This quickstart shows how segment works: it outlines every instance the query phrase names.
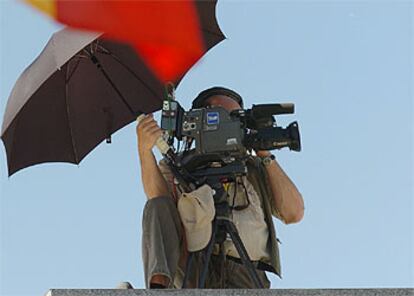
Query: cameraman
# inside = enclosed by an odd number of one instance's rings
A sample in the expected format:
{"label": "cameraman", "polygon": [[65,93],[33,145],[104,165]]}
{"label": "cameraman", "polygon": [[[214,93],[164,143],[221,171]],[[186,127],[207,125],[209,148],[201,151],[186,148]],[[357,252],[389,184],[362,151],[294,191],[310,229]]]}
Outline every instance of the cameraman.
{"label": "cameraman", "polygon": [[[271,286],[264,271],[269,271],[281,276],[278,242],[273,222],[272,214],[286,224],[297,223],[303,218],[304,206],[302,197],[294,184],[284,172],[269,151],[256,151],[256,157],[251,156],[248,163],[248,176],[226,185],[229,201],[233,208],[232,219],[248,252],[249,256],[256,266],[259,277],[267,289]],[[177,200],[181,194],[180,188],[175,184],[173,175],[163,160],[158,166],[152,151],[157,139],[162,135],[162,131],[152,115],[148,115],[137,125],[138,148],[141,165],[142,182],[148,200],[144,208],[142,250],[146,284],[147,288],[180,288],[187,255],[186,241],[190,239],[186,237],[177,207]],[[205,288],[218,288],[225,277],[224,288],[255,288],[246,268],[237,261],[238,255],[232,243],[225,244],[225,252],[229,260],[225,260],[224,273],[220,268],[218,257],[213,255],[209,267],[209,272]],[[244,108],[241,96],[232,90],[221,87],[213,87],[200,93],[193,102],[193,108],[220,106],[229,111]],[[195,269],[190,272],[190,287],[197,287],[197,278],[199,270]]]}

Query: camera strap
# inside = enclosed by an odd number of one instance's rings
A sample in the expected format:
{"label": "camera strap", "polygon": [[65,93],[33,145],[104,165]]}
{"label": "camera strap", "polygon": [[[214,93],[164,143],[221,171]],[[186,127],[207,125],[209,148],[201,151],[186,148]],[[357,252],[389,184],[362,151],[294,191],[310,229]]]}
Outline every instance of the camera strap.
{"label": "camera strap", "polygon": [[[230,200],[231,197],[232,201],[229,200],[229,204],[232,210],[240,211],[245,209],[249,207],[250,205],[250,199],[245,185],[243,180],[241,180],[236,177],[235,181],[233,182],[223,183],[223,187],[227,193]],[[235,203],[237,198],[238,186],[242,184],[244,191],[244,196],[246,200],[245,204],[239,205],[235,205]],[[233,195],[234,196],[230,197],[229,191],[231,183],[232,184],[234,184],[234,190]]]}

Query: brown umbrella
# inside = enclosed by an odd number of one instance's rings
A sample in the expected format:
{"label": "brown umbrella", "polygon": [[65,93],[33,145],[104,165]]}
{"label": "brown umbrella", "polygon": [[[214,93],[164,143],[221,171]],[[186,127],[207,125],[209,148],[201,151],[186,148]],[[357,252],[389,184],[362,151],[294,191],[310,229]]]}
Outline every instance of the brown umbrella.
{"label": "brown umbrella", "polygon": [[[1,137],[6,148],[9,176],[21,169],[32,165],[47,162],[67,162],[77,164],[95,147],[105,139],[110,139],[111,134],[136,119],[138,114],[153,112],[160,109],[164,93],[164,86],[147,67],[137,53],[128,45],[106,39],[104,35],[75,30],[66,28],[54,34],[40,55],[22,74],[17,81],[8,100],[1,132]],[[198,2],[198,9],[206,51],[224,39],[215,18],[215,1]],[[173,82],[178,84],[182,77]]]}

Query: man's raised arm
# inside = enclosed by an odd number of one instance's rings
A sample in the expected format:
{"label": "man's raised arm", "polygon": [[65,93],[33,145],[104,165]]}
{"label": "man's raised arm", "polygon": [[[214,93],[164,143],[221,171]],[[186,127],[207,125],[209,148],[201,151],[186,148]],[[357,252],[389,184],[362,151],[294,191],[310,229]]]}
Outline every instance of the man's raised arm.
{"label": "man's raised arm", "polygon": [[[296,223],[302,220],[304,213],[304,203],[303,198],[295,185],[274,159],[266,168],[268,174],[270,185],[272,192],[275,206],[283,221],[287,224]],[[261,157],[269,156],[271,152],[265,151],[258,151],[257,155]]]}
{"label": "man's raised arm", "polygon": [[151,114],[144,117],[137,126],[136,130],[138,142],[138,149],[141,166],[141,175],[145,193],[148,199],[161,196],[166,196],[170,195],[167,184],[157,164],[157,162],[152,150],[158,138],[162,135],[162,131],[154,119],[152,114]]}

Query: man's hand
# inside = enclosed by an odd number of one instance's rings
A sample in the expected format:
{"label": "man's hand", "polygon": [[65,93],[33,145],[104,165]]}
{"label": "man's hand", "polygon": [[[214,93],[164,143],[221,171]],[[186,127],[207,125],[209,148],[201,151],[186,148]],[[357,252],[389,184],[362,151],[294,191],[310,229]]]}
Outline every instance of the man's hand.
{"label": "man's hand", "polygon": [[146,153],[151,151],[157,140],[163,133],[162,129],[158,125],[154,118],[153,119],[153,114],[149,114],[144,116],[144,118],[137,124],[136,130],[138,141],[138,145],[139,153]]}
{"label": "man's hand", "polygon": [[271,155],[270,151],[266,150],[258,150],[257,152],[256,150],[256,155],[259,157],[267,157]]}

